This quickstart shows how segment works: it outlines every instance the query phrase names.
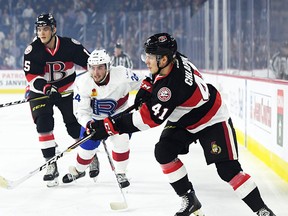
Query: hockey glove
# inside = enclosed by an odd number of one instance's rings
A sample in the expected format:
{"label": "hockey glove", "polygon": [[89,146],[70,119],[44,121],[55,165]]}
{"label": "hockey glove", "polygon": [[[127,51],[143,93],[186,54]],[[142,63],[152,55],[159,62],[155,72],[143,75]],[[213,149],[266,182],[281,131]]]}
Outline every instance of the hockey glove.
{"label": "hockey glove", "polygon": [[139,107],[151,97],[153,83],[151,79],[152,78],[147,77],[147,78],[143,80],[134,101],[134,104],[137,110],[138,110]]}
{"label": "hockey glove", "polygon": [[28,84],[25,89],[25,96],[24,94],[25,98],[25,99],[29,100],[30,98],[30,87]]}
{"label": "hockey glove", "polygon": [[93,120],[89,121],[86,125],[86,131],[84,135],[85,136],[89,135],[92,131],[94,131],[96,132],[91,139],[96,140],[106,139],[108,137],[119,133],[114,124],[113,119],[112,119],[108,117],[103,120]]}
{"label": "hockey glove", "polygon": [[54,86],[50,84],[46,84],[43,89],[44,94],[49,97],[48,98],[48,99],[50,103],[54,103],[60,101],[60,100],[62,97],[60,93],[58,91],[57,87]]}

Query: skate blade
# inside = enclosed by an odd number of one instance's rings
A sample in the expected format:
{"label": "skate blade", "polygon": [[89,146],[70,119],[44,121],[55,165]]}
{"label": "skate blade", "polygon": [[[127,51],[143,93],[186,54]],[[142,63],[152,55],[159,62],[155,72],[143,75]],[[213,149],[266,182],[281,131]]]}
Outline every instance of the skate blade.
{"label": "skate blade", "polygon": [[50,187],[48,188],[53,187],[60,185],[59,184],[58,177],[56,178],[55,179],[51,181],[47,181],[47,187]]}
{"label": "skate blade", "polygon": [[125,202],[111,202],[110,204],[110,208],[113,210],[121,210],[129,208],[128,207],[127,203]]}
{"label": "skate blade", "polygon": [[196,216],[205,216],[205,214],[203,213],[201,209],[199,209],[194,212],[192,213]]}
{"label": "skate blade", "polygon": [[8,189],[9,188],[9,184],[8,179],[7,181],[4,177],[0,176],[0,187]]}
{"label": "skate blade", "polygon": [[97,182],[98,178],[98,176],[92,178],[95,183]]}

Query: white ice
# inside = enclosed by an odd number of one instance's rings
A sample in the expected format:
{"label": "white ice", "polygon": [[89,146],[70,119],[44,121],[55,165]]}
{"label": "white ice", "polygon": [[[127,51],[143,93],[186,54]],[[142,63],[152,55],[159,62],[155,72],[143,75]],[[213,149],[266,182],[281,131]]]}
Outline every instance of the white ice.
{"label": "white ice", "polygon": [[[83,178],[70,184],[64,184],[60,182],[60,186],[53,188],[47,188],[42,178],[45,171],[38,173],[14,189],[10,190],[0,188],[0,216],[70,216],[97,215],[110,216],[115,215],[124,216],[172,216],[180,207],[181,199],[175,194],[154,158],[154,145],[157,141],[162,128],[161,127],[134,134],[131,140],[131,156],[128,175],[131,179],[131,185],[125,193],[129,208],[122,211],[112,211],[109,206],[110,202],[118,201],[122,202],[123,200],[114,175],[108,162],[107,155],[101,145],[98,154],[100,161],[101,171],[96,183],[87,175]],[[31,117],[29,106],[24,104],[0,108],[0,175],[11,180],[17,180],[40,166],[44,163],[38,143],[37,133]],[[201,147],[197,145],[191,145],[189,154],[181,157],[185,164],[199,199],[202,203],[206,216],[246,216],[255,215],[234,193],[230,186],[219,178],[213,165],[207,166],[205,162]],[[240,147],[240,161],[244,170],[252,176],[256,182],[267,205],[279,216],[288,215],[288,184],[280,178],[266,166],[242,147]],[[55,109],[55,136],[61,152],[74,142],[67,134],[59,111]],[[67,172],[69,166],[74,164],[77,148],[57,161],[60,173],[60,180]],[[2,95],[0,97],[0,103],[10,102],[22,99],[23,95]]]}

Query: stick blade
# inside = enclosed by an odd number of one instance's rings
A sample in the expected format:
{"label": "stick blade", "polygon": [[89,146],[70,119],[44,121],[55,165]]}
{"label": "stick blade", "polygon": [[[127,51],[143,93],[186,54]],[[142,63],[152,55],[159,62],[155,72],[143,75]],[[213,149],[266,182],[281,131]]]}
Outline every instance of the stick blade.
{"label": "stick blade", "polygon": [[1,176],[0,177],[0,187],[7,189],[10,189],[10,185],[9,181],[5,178]]}
{"label": "stick blade", "polygon": [[121,210],[129,208],[128,207],[127,203],[125,202],[111,202],[110,204],[110,208],[113,210]]}

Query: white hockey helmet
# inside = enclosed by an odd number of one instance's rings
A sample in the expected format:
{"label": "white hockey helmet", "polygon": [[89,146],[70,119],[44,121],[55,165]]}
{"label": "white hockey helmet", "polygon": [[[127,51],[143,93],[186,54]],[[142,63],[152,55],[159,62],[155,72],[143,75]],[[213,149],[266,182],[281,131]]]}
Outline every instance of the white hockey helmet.
{"label": "white hockey helmet", "polygon": [[104,48],[99,50],[95,50],[91,53],[89,58],[88,59],[88,68],[90,68],[90,66],[105,64],[106,64],[106,68],[108,72],[109,71],[111,62],[111,59],[109,55]]}
{"label": "white hockey helmet", "polygon": [[99,83],[104,83],[109,74],[110,70],[111,59],[109,55],[106,51],[107,50],[103,49],[98,50],[96,49],[91,53],[89,59],[88,57],[87,68],[88,70],[91,74],[92,75],[93,70],[93,66],[95,66],[105,64],[106,69],[106,73],[104,77]]}

